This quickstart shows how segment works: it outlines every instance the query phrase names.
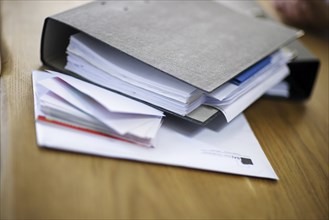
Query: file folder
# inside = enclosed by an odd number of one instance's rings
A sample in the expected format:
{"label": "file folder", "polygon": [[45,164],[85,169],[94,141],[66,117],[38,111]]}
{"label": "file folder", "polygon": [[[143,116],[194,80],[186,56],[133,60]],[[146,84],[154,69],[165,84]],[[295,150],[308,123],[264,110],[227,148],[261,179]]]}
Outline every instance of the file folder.
{"label": "file folder", "polygon": [[[211,92],[243,71],[261,60],[265,57],[294,40],[301,35],[300,31],[282,26],[270,21],[265,21],[242,15],[214,2],[206,1],[102,1],[96,1],[64,12],[50,17],[46,18],[43,29],[41,45],[41,59],[44,64],[53,68],[58,71],[74,75],[74,73],[65,70],[66,58],[66,50],[71,35],[82,32],[115,48],[159,70],[206,92]],[[219,114],[219,110],[213,107],[202,105],[195,110],[183,117],[198,123],[206,123]]]}

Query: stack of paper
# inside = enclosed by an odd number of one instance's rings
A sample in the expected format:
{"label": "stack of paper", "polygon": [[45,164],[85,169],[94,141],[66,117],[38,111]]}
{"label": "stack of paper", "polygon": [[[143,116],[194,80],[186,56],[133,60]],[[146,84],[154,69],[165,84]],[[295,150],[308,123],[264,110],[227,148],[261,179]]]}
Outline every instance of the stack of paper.
{"label": "stack of paper", "polygon": [[204,96],[202,91],[172,77],[142,62],[84,34],[82,33],[71,36],[69,45],[67,49],[68,56],[66,68],[95,83],[111,89],[158,106],[181,115],[185,115],[193,110],[198,106],[203,103]]}
{"label": "stack of paper", "polygon": [[229,81],[225,83],[212,92],[207,92],[190,85],[136,59],[116,49],[82,33],[79,33],[71,36],[69,45],[67,49],[67,63],[66,68],[88,80],[110,89],[170,111],[180,115],[184,116],[196,109],[201,105],[209,105],[221,110],[228,122],[239,114],[268,90],[283,80],[290,73],[286,64],[291,58],[290,54],[282,50],[280,50],[265,58]]}
{"label": "stack of paper", "polygon": [[[96,155],[108,157],[128,159],[132,160],[193,168],[221,172],[274,179],[278,178],[266,157],[252,131],[243,115],[239,116],[228,124],[219,116],[206,126],[202,126],[174,117],[167,116],[159,129],[162,113],[158,111],[130,100],[121,99],[117,100],[116,94],[104,95],[102,90],[67,76],[53,72],[33,71],[33,86],[34,94],[37,143],[41,147]],[[134,138],[127,141],[127,135],[120,136],[119,132],[123,133],[123,129],[129,130],[129,134],[134,136]],[[153,147],[140,147],[140,140],[144,146],[155,133],[158,133],[150,142]],[[147,130],[151,132],[139,137],[137,144],[135,138],[142,131]],[[99,115],[99,104],[103,105],[103,109],[108,115]],[[84,95],[93,93],[95,100],[92,101]],[[94,109],[88,107],[87,101],[93,104]],[[145,120],[145,123],[138,123]],[[104,117],[101,121],[99,117]]]}
{"label": "stack of paper", "polygon": [[42,121],[83,131],[131,142],[145,146],[150,147],[152,141],[161,125],[163,114],[162,112],[146,105],[123,96],[82,81],[72,77],[54,72],[33,71],[33,83],[38,100],[37,113],[37,119]]}

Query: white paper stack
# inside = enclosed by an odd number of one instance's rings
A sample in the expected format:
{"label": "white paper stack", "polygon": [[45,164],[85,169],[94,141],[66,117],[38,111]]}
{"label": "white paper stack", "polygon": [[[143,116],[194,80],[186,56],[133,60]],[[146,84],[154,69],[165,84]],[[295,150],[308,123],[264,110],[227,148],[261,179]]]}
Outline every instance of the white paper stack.
{"label": "white paper stack", "polygon": [[181,115],[187,114],[203,103],[203,92],[186,83],[178,80],[154,68],[107,45],[105,45],[101,42],[93,39],[85,34],[80,33],[70,37],[70,43],[67,49],[68,56],[66,69],[76,73],[89,80],[107,88],[121,92],[130,96],[153,104]]}
{"label": "white paper stack", "polygon": [[41,120],[55,124],[81,130],[92,133],[119,139],[135,143],[144,146],[151,147],[151,142],[161,125],[162,121],[163,113],[158,110],[141,103],[118,94],[104,89],[69,76],[54,72],[33,71],[33,80],[35,91],[39,100],[38,115],[37,120]]}
{"label": "white paper stack", "polygon": [[[82,33],[79,33],[71,36],[69,44],[67,48],[67,64],[65,68],[94,83],[118,92],[177,114],[182,116],[186,116],[201,105],[210,105],[220,110],[224,115],[227,121],[230,121],[244,110],[267,91],[280,82],[289,74],[289,70],[286,64],[291,58],[290,54],[280,50],[265,58],[261,61],[250,68],[252,73],[248,73],[238,85],[233,83],[232,80],[222,85],[212,92],[209,93],[190,85],[140,61],[116,49]],[[263,63],[267,64],[259,67]]]}
{"label": "white paper stack", "polygon": [[[166,117],[161,124],[162,112],[116,94],[102,89],[68,76],[54,72],[33,71],[33,80],[34,102],[37,143],[41,147],[109,157],[192,168],[220,172],[274,179],[278,178],[261,148],[247,121],[243,115],[238,116],[227,125],[224,118],[218,117],[205,126],[194,124],[176,117]],[[140,145],[153,147],[138,147]]]}

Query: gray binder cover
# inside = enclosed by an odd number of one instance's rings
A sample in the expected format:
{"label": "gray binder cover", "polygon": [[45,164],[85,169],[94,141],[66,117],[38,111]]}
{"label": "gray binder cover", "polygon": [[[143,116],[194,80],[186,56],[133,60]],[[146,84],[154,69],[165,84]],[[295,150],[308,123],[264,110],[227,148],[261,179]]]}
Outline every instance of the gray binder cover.
{"label": "gray binder cover", "polygon": [[[96,1],[47,18],[44,25],[41,49],[41,58],[43,63],[63,72],[66,61],[66,51],[70,35],[79,32],[83,32],[170,75],[208,92],[212,91],[258,61],[296,38],[300,32],[269,21],[261,20],[239,14],[215,2],[206,1],[108,1],[100,2]],[[205,122],[215,115],[218,111],[209,107],[202,106],[187,117],[200,122]]]}

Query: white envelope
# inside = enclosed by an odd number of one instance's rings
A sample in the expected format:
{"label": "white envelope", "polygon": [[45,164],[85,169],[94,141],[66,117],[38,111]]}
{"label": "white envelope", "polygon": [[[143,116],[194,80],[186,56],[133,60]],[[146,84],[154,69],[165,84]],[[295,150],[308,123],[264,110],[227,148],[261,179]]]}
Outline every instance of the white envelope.
{"label": "white envelope", "polygon": [[180,126],[178,122],[172,119],[166,119],[164,124],[161,128],[153,144],[154,148],[145,148],[126,142],[87,133],[38,121],[36,123],[37,142],[40,147],[70,151],[94,155],[116,158],[185,167],[213,171],[265,178],[274,179],[278,178],[266,157],[243,115],[240,115],[229,124],[223,128],[200,128],[184,127]]}

